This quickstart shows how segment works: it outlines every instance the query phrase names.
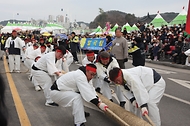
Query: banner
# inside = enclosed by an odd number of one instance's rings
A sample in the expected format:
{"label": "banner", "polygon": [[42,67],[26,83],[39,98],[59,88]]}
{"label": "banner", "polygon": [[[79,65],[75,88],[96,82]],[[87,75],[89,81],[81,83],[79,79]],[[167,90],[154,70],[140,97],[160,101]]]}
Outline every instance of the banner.
{"label": "banner", "polygon": [[105,46],[106,48],[106,38],[82,38],[81,40],[81,44],[80,44],[82,49],[89,50],[100,50],[104,48]]}

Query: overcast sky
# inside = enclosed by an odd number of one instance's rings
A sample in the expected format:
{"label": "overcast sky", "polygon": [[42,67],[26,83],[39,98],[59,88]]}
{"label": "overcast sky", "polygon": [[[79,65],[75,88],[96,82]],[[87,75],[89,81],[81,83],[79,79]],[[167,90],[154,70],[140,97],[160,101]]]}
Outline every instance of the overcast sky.
{"label": "overcast sky", "polygon": [[[189,9],[188,8],[188,1],[190,0],[0,0],[0,21],[4,20],[13,19],[13,18],[19,20],[28,20],[32,18],[36,19],[43,19],[47,20],[48,19],[48,15],[54,15],[54,19],[56,15],[64,15],[68,14],[68,16],[71,20],[72,22],[75,18],[78,21],[83,21],[88,23],[94,20],[94,19],[99,13],[99,9],[97,8],[101,8],[105,11],[112,10],[117,10],[122,11],[128,13],[132,13],[139,17],[146,15],[149,11],[150,14],[154,14],[158,11],[160,11],[160,13],[169,12],[175,12],[179,13],[182,9],[183,6],[185,6],[185,10]],[[63,9],[63,11],[60,10]],[[19,15],[16,14],[19,13]]]}

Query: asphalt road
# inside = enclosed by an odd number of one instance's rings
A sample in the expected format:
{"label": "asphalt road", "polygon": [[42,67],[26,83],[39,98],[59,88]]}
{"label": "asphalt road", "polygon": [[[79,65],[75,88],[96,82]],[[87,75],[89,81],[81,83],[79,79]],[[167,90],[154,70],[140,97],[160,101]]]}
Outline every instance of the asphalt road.
{"label": "asphalt road", "polygon": [[[162,123],[162,126],[190,126],[190,71],[188,70],[173,68],[165,66],[146,63],[146,66],[151,67],[155,69],[162,75],[166,82],[166,90],[164,95],[159,105]],[[28,118],[32,126],[74,126],[72,112],[71,107],[67,108],[57,107],[54,108],[45,106],[45,99],[42,91],[36,92],[32,83],[27,78],[28,74],[24,73],[11,73],[12,77],[21,100],[25,110]],[[18,116],[19,115],[16,109],[10,89],[5,72],[3,61],[0,61],[0,68],[1,74],[4,78],[5,83],[7,84],[6,93],[6,104],[8,109],[9,115],[9,126],[20,126],[21,122]],[[87,119],[86,126],[118,126],[113,120],[106,116],[102,112],[86,107],[85,106],[85,111],[89,111],[91,115]],[[71,71],[76,69],[80,66],[76,64],[72,64],[70,67]],[[127,68],[132,68],[131,61],[125,64]],[[25,65],[21,64],[21,71],[26,71]]]}

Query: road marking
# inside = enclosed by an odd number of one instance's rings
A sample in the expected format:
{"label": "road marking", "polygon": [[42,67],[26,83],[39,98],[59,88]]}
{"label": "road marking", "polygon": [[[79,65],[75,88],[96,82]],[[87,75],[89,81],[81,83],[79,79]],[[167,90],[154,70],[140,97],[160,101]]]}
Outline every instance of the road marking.
{"label": "road marking", "polygon": [[154,69],[159,73],[162,74],[176,74],[176,72],[165,70],[153,68]]}
{"label": "road marking", "polygon": [[168,97],[175,100],[182,102],[186,104],[190,105],[190,102],[176,97],[168,94],[164,93],[164,96]]}
{"label": "road marking", "polygon": [[178,84],[183,86],[189,89],[190,89],[190,81],[182,80],[178,79],[168,78],[170,80],[174,81],[175,83],[179,83]]}
{"label": "road marking", "polygon": [[14,101],[17,112],[20,122],[21,126],[31,126],[30,120],[29,119],[27,115],[24,107],[21,100],[16,87],[14,83],[13,79],[10,73],[9,74],[9,69],[7,61],[5,56],[4,55],[4,59],[3,62],[4,60],[4,65],[6,74],[10,89],[12,94],[13,100]]}

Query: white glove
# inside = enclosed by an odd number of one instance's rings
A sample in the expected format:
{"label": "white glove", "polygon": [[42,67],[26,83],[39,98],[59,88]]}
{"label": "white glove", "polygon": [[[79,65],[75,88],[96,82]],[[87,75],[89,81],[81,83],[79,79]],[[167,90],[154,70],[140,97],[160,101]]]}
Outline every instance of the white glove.
{"label": "white glove", "polygon": [[104,103],[99,103],[99,108],[104,111],[107,111],[105,110],[109,107]]}
{"label": "white glove", "polygon": [[141,110],[143,116],[148,115],[148,112],[147,107],[142,107]]}
{"label": "white glove", "polygon": [[133,106],[137,108],[139,107],[135,99],[132,103]]}

